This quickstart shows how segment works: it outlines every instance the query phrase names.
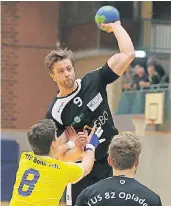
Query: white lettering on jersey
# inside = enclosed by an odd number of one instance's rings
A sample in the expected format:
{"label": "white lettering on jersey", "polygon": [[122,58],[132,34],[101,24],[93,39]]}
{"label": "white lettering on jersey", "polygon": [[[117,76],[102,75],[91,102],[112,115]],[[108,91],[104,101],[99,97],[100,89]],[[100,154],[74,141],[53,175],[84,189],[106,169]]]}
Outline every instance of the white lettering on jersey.
{"label": "white lettering on jersey", "polygon": [[105,199],[112,199],[117,198],[115,196],[115,192],[109,192],[111,193],[107,192],[103,195],[105,195]]}
{"label": "white lettering on jersey", "polygon": [[83,103],[80,97],[76,97],[76,99],[75,97],[73,101],[74,103],[75,104],[79,106],[77,107],[81,107]]}
{"label": "white lettering on jersey", "polygon": [[95,111],[99,105],[100,105],[103,100],[103,99],[100,93],[98,93],[87,105],[91,111]]}
{"label": "white lettering on jersey", "polygon": [[72,94],[66,97],[58,99],[57,100],[52,109],[52,117],[58,122],[62,125],[63,123],[62,124],[61,114],[63,110],[69,101],[70,101],[78,94],[81,89],[81,79],[77,79],[79,80],[76,80],[78,85],[78,89]]}
{"label": "white lettering on jersey", "polygon": [[97,127],[102,127],[106,122],[107,120],[108,122],[108,114],[105,110],[102,114],[102,116],[101,114],[98,118],[94,123],[96,126]]}
{"label": "white lettering on jersey", "polygon": [[133,203],[134,201],[139,203],[139,205],[146,206],[148,206],[148,204],[145,198],[140,197],[135,195],[134,193],[132,194],[127,193],[123,191],[119,192],[120,193],[113,191],[108,191],[104,193],[102,193],[100,194],[92,197],[88,200],[87,205],[90,206],[96,205],[99,202],[104,201],[106,204],[106,200],[117,199],[115,198],[119,199],[123,199],[124,201],[128,201]]}
{"label": "white lettering on jersey", "polygon": [[103,200],[101,199],[103,199],[101,195],[100,194],[96,196],[95,196],[88,201],[87,204],[89,206],[94,205],[99,202]]}

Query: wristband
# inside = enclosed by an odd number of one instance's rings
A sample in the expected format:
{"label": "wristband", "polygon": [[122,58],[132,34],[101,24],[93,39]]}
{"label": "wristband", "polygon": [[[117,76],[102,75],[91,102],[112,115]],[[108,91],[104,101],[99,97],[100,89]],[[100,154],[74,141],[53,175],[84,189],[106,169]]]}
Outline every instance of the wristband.
{"label": "wristband", "polygon": [[68,141],[66,144],[68,145],[69,149],[71,149],[75,148],[75,143],[72,141]]}
{"label": "wristband", "polygon": [[93,134],[93,135],[89,143],[89,144],[94,146],[96,148],[99,144],[99,139],[97,135],[95,134]]}
{"label": "wristband", "polygon": [[85,151],[90,150],[95,151],[95,147],[91,144],[87,144],[85,150]]}

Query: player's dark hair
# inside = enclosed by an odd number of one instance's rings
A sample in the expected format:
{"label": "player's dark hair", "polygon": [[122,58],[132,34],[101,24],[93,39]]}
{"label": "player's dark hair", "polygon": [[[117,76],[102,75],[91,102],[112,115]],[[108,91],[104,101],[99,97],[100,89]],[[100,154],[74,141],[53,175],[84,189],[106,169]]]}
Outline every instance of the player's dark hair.
{"label": "player's dark hair", "polygon": [[48,155],[50,151],[50,146],[51,148],[52,141],[55,141],[56,131],[56,127],[54,122],[52,121],[54,120],[46,119],[38,122],[30,128],[30,129],[27,133],[27,137],[30,145],[34,153],[38,155]]}
{"label": "player's dark hair", "polygon": [[113,166],[114,166],[114,169],[123,170],[130,169],[135,165],[136,161],[138,158],[141,151],[141,144],[139,139],[134,133],[130,132],[123,132],[115,136],[114,137],[110,143],[108,152],[110,157],[111,157]]}
{"label": "player's dark hair", "polygon": [[62,49],[64,48],[58,48],[60,49],[53,50],[46,56],[44,62],[47,68],[51,71],[53,70],[51,70],[54,63],[65,59],[69,59],[71,62],[73,67],[74,65],[74,58],[73,53],[72,51],[67,49],[68,48]]}

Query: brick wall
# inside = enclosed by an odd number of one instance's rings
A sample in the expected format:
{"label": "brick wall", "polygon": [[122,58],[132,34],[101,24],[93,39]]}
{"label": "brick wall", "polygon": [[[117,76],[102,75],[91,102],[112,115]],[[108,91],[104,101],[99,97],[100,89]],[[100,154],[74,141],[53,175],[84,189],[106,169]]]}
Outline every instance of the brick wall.
{"label": "brick wall", "polygon": [[2,19],[1,22],[1,30],[2,34],[1,38],[2,46],[2,74],[1,78],[2,82],[2,90],[1,88],[2,96],[2,128],[7,129],[26,129],[36,121],[44,117],[47,107],[56,92],[56,86],[48,76],[47,70],[45,69],[43,61],[46,54],[53,48],[54,48],[58,40],[59,32],[58,26],[59,18],[59,2],[4,2],[1,6]]}
{"label": "brick wall", "polygon": [[7,3],[2,5],[1,9],[2,15],[1,25],[2,45],[2,77],[1,75],[2,83],[2,115],[2,127],[8,128],[14,128],[15,126],[16,112],[15,108],[16,102],[16,93],[14,89],[16,82],[17,68],[18,64],[17,57],[17,50],[14,48],[5,45],[8,43],[9,44],[18,44],[17,37],[18,32],[17,34],[18,15],[17,17],[18,11],[17,6],[15,3],[7,4]]}

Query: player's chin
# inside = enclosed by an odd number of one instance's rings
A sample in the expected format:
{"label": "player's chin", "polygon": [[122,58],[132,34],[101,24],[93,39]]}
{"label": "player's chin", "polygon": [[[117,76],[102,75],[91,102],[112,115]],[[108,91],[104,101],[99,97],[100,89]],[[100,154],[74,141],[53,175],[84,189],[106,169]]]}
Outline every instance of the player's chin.
{"label": "player's chin", "polygon": [[74,87],[74,83],[75,81],[71,79],[67,80],[64,82],[64,83],[67,89],[68,88],[73,88]]}

